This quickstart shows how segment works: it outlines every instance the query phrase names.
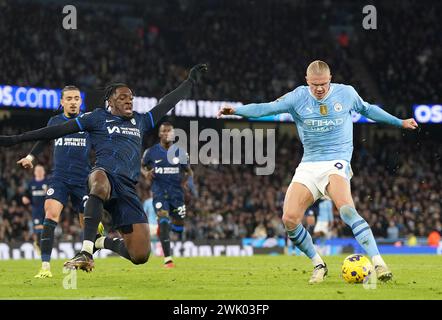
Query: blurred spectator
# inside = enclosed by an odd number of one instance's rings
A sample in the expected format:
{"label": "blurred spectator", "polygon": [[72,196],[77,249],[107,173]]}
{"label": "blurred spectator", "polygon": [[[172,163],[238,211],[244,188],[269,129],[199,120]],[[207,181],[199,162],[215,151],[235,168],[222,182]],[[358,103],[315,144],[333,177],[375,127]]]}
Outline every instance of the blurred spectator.
{"label": "blurred spectator", "polygon": [[439,232],[437,230],[433,230],[429,235],[428,237],[427,244],[430,246],[436,247],[439,246],[441,240],[441,236]]}
{"label": "blurred spectator", "polygon": [[399,230],[394,221],[390,221],[389,223],[389,227],[387,229],[387,239],[390,240],[397,240],[399,237]]}
{"label": "blurred spectator", "polygon": [[307,231],[313,236],[314,232],[313,233],[316,221],[314,211],[311,209],[309,209],[306,214],[305,217],[305,224],[304,224]]}
{"label": "blurred spectator", "polygon": [[406,243],[409,246],[416,246],[417,244],[417,240],[416,236],[412,233],[411,232],[408,236]]}
{"label": "blurred spectator", "polygon": [[349,37],[347,33],[343,32],[338,35],[338,42],[341,48],[347,48],[349,45]]}
{"label": "blurred spectator", "polygon": [[267,238],[267,231],[265,226],[263,222],[260,222],[255,228],[253,233],[252,236],[254,238]]}

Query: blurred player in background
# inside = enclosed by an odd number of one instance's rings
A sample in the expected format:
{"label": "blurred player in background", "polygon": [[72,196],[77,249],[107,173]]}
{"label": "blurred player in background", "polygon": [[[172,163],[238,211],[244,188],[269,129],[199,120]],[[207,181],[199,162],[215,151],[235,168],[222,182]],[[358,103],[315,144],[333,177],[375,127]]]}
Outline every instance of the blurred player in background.
{"label": "blurred player in background", "polygon": [[313,238],[322,238],[329,239],[331,236],[331,226],[333,222],[333,202],[328,199],[321,199],[318,205],[318,213],[316,221],[317,221],[315,227],[313,231]]}
{"label": "blurred player in background", "polygon": [[184,200],[185,189],[189,188],[187,184],[188,178],[193,177],[193,173],[190,167],[188,157],[185,151],[173,144],[175,138],[173,125],[165,121],[159,128],[159,134],[160,142],[145,151],[142,161],[142,165],[145,170],[144,175],[151,184],[153,195],[153,205],[156,211],[158,219],[158,235],[163,249],[164,257],[164,268],[172,268],[175,266],[171,255],[170,238],[170,231],[176,232],[182,241],[182,234],[184,230],[184,218],[186,214],[186,208]]}
{"label": "blurred player in background", "polygon": [[305,213],[305,227],[308,232],[313,233],[314,228],[315,228],[316,223],[315,210],[315,209],[312,205]]}
{"label": "blurred player in background", "polygon": [[157,237],[158,229],[157,218],[155,210],[153,204],[153,198],[152,193],[149,189],[149,192],[148,197],[144,200],[143,204],[143,208],[148,220],[150,233],[151,237],[151,240],[157,240],[156,237]]}
{"label": "blurred player in background", "polygon": [[34,179],[30,182],[28,186],[28,190],[26,195],[22,197],[22,201],[24,205],[31,204],[32,208],[33,234],[34,247],[39,255],[41,255],[41,249],[40,244],[42,233],[44,228],[43,223],[45,215],[44,206],[46,193],[48,188],[48,180],[46,179],[46,175],[45,168],[41,165],[37,165],[34,169]]}
{"label": "blurred player in background", "polygon": [[[74,211],[79,213],[80,225],[84,229],[84,201],[87,200],[87,178],[91,168],[89,161],[90,145],[89,133],[85,132],[79,132],[66,135],[55,140],[53,154],[53,169],[49,185],[44,203],[44,221],[42,226],[41,251],[42,266],[35,278],[42,278],[53,277],[49,266],[54,242],[54,231],[59,221],[63,209],[67,204],[70,197]],[[62,90],[61,97],[61,107],[63,107],[63,113],[54,116],[49,119],[47,126],[52,126],[62,124],[81,115],[80,108],[82,101],[79,88],[72,86],[67,86]],[[52,140],[37,142],[28,155],[16,162],[26,168],[32,168],[36,158]],[[104,228],[100,222],[99,230],[102,235]]]}
{"label": "blurred player in background", "polygon": [[[93,252],[95,248],[100,249],[104,248],[109,249],[126,258],[135,264],[145,264],[150,256],[150,236],[146,217],[140,200],[135,189],[140,173],[141,153],[142,141],[144,134],[148,133],[180,100],[188,98],[202,75],[207,69],[207,64],[200,64],[195,66],[190,70],[188,78],[184,81],[173,91],[162,98],[158,104],[149,112],[142,114],[133,111],[133,93],[129,86],[123,83],[113,83],[106,88],[105,93],[106,109],[99,108],[59,125],[44,128],[13,136],[0,136],[0,146],[8,146],[27,141],[44,140],[59,138],[66,135],[83,131],[89,132],[93,148],[96,152],[96,163],[88,178],[89,196],[84,213],[85,217],[84,239],[81,251],[63,265],[67,268],[74,269],[81,269],[88,272],[94,268]],[[96,239],[96,233],[104,208],[112,215],[113,227],[121,232],[123,239],[118,238],[102,237]]]}
{"label": "blurred player in background", "polygon": [[219,110],[218,115],[238,115],[251,118],[283,113],[290,113],[295,121],[304,150],[304,154],[285,196],[282,219],[289,237],[312,261],[314,268],[309,284],[318,283],[323,281],[329,270],[314,246],[310,235],[302,225],[302,219],[307,208],[322,196],[330,196],[345,223],[350,226],[356,239],[372,260],[379,280],[386,281],[392,279],[392,274],[380,254],[370,226],[357,212],[351,195],[350,182],[352,172],[350,164],[353,148],[353,127],[351,111],[355,111],[375,121],[413,130],[417,128],[417,122],[413,119],[402,120],[389,114],[377,106],[364,101],[352,86],[331,82],[330,68],[325,62],[316,60],[307,67],[306,78],[308,86],[300,86],[271,103],[249,104],[235,108],[228,105],[224,106]]}

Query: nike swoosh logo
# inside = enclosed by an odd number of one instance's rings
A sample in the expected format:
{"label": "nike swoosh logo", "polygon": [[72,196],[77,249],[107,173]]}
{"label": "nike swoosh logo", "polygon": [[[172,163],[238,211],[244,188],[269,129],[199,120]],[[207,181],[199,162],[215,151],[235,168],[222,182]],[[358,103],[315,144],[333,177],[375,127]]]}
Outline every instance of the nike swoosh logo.
{"label": "nike swoosh logo", "polygon": [[113,122],[116,120],[105,120],[106,123]]}
{"label": "nike swoosh logo", "polygon": [[162,161],[163,160],[155,160],[155,163],[158,163]]}

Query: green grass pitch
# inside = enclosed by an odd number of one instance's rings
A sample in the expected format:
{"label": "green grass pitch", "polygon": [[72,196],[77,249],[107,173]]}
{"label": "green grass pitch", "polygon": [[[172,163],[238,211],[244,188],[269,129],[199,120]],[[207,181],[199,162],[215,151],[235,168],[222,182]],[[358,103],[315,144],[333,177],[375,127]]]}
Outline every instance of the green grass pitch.
{"label": "green grass pitch", "polygon": [[[152,257],[147,264],[136,266],[121,258],[115,257],[94,260],[96,267],[92,273],[76,272],[76,289],[65,289],[62,282],[66,276],[62,268],[63,260],[52,260],[53,278],[43,279],[33,278],[40,266],[39,260],[18,260],[0,261],[0,299],[135,299],[158,300],[244,300],[254,299],[259,300],[340,299],[442,299],[442,256],[383,256],[395,275],[391,283],[377,283],[375,289],[366,289],[360,284],[347,284],[340,278],[340,269],[344,256],[325,257],[329,268],[329,275],[324,283],[315,285],[307,284],[313,267],[306,257],[286,256],[221,257],[199,258],[176,258],[176,269],[162,269],[162,258]],[[65,284],[73,284],[65,279]]]}

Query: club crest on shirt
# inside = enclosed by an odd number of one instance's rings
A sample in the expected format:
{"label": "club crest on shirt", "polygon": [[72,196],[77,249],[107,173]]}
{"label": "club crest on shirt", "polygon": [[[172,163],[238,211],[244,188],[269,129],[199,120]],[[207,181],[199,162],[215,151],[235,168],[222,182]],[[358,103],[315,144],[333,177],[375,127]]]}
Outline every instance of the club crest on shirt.
{"label": "club crest on shirt", "polygon": [[334,109],[336,112],[340,112],[343,108],[343,106],[339,103],[335,103],[334,108]]}
{"label": "club crest on shirt", "polygon": [[338,162],[334,164],[335,167],[340,170],[341,169],[343,168],[343,164],[339,162]]}
{"label": "club crest on shirt", "polygon": [[328,112],[327,105],[323,104],[322,104],[318,107],[320,107],[320,114],[324,116],[328,114]]}
{"label": "club crest on shirt", "polygon": [[131,120],[131,123],[134,125],[136,125],[136,121],[133,117]]}

